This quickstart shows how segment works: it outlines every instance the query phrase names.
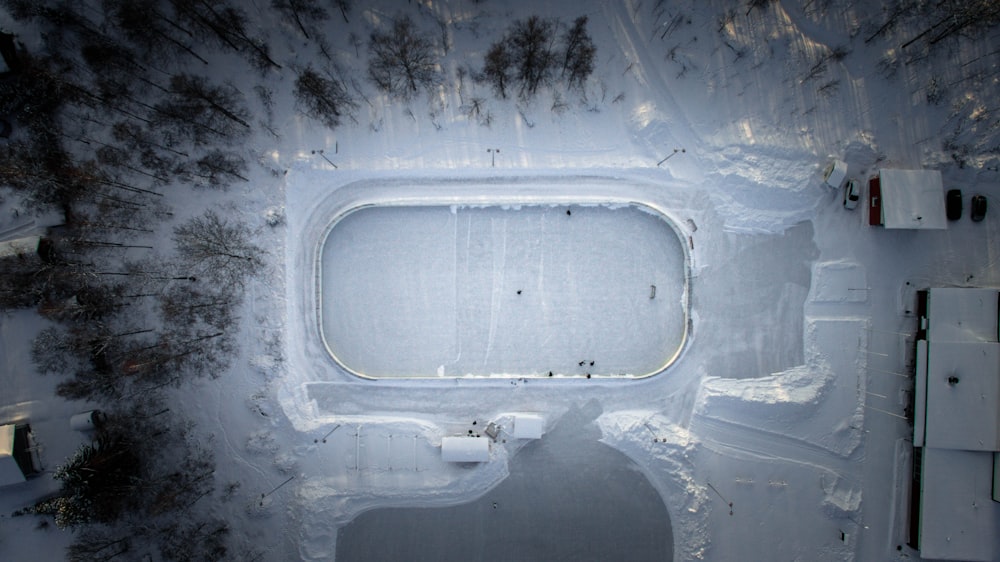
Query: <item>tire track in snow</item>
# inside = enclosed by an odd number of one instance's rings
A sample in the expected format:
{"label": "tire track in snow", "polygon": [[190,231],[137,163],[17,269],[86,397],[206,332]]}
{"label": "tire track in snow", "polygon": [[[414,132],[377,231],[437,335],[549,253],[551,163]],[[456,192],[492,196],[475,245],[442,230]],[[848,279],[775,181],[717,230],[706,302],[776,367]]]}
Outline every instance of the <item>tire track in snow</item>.
{"label": "tire track in snow", "polygon": [[464,259],[460,261],[459,234],[459,218],[458,213],[456,209],[452,215],[454,223],[454,261],[453,265],[454,275],[454,307],[453,316],[455,324],[454,333],[456,352],[455,358],[451,361],[451,365],[456,365],[460,360],[462,353],[462,332],[461,328],[463,307],[462,302],[462,294],[463,280],[459,266],[464,261],[465,267],[465,274],[464,278],[467,282],[469,272],[468,267],[471,242],[471,217],[466,223],[466,246]]}
{"label": "tire track in snow", "polygon": [[[666,124],[672,127],[680,124],[685,142],[680,142],[677,135],[672,130],[667,133],[678,146],[684,145],[690,156],[693,148],[699,148],[695,154],[703,154],[701,139],[695,134],[691,124],[671,94],[657,64],[649,54],[642,36],[637,29],[631,16],[628,12],[630,2],[604,2],[603,7],[612,32],[622,47],[626,59],[638,63],[639,80],[656,93],[650,96],[659,103],[665,103],[670,121]],[[664,151],[672,147],[663,147]]]}
{"label": "tire track in snow", "polygon": [[[495,253],[493,263],[492,289],[490,313],[490,323],[487,347],[483,361],[483,367],[486,367],[491,353],[495,338],[498,321],[499,309],[503,300],[504,277],[506,258],[507,218],[503,218],[500,245],[499,270]],[[496,219],[491,219],[492,239],[497,240]]]}
{"label": "tire track in snow", "polygon": [[736,457],[748,457],[760,460],[775,460],[807,466],[853,482],[857,480],[854,475],[859,467],[852,461],[816,445],[787,436],[704,416],[696,415],[692,424],[691,430],[708,449],[719,454]]}
{"label": "tire track in snow", "polygon": [[[234,446],[221,415],[222,411],[230,411],[229,407],[223,408],[223,384],[216,384],[215,408],[214,414],[216,425],[221,433],[224,444],[229,454],[229,458],[238,462],[257,474],[260,478],[262,483],[267,481],[268,475],[254,463],[247,460],[240,451]],[[255,280],[247,286],[245,306],[249,312],[248,316],[252,319],[256,317],[256,292],[259,282]],[[255,323],[244,321],[241,327],[241,342],[257,341],[254,336]],[[232,400],[232,387],[226,387],[226,400]],[[249,382],[245,376],[244,382]]]}

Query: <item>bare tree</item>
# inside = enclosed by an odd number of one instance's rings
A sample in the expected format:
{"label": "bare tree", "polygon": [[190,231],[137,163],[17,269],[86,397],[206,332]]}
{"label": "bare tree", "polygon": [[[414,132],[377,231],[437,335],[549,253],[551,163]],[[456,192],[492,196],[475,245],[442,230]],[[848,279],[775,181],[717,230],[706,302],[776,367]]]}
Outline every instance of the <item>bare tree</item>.
{"label": "bare tree", "polygon": [[347,13],[350,11],[353,0],[333,0],[333,4],[338,8],[343,18],[345,23],[349,23],[349,21]]}
{"label": "bare tree", "polygon": [[315,22],[322,22],[329,19],[329,15],[325,9],[317,4],[317,0],[271,0],[271,6],[281,14],[285,19],[293,21],[306,39],[311,38],[307,29],[308,24]]}
{"label": "bare tree", "polygon": [[221,330],[230,329],[234,322],[233,307],[240,303],[236,295],[219,287],[207,287],[190,284],[181,284],[170,287],[160,298],[160,308],[163,320],[170,325],[201,325]]}
{"label": "bare tree", "polygon": [[108,319],[116,314],[126,307],[135,304],[137,298],[144,295],[127,295],[127,286],[121,282],[107,285],[93,284],[86,284],[82,286],[70,297],[58,300],[47,300],[42,302],[39,307],[40,314],[54,320],[65,322],[96,322]]}
{"label": "bare tree", "polygon": [[524,100],[534,97],[539,87],[548,84],[551,80],[554,68],[557,63],[557,54],[553,48],[555,21],[534,16],[526,19],[515,21],[501,40],[493,44],[487,53],[484,61],[483,78],[492,85],[497,94],[505,98],[509,87],[517,84],[519,97]]}
{"label": "bare tree", "polygon": [[0,267],[0,310],[31,307],[43,302],[59,301],[71,297],[85,281],[89,273],[88,268],[82,264],[61,256],[59,252],[52,247],[55,245],[51,239],[41,239],[37,252],[6,258]]}
{"label": "bare tree", "polygon": [[40,331],[32,342],[31,355],[32,361],[39,373],[45,374],[56,373],[64,374],[78,370],[82,367],[79,354],[74,348],[75,344],[69,333],[65,329],[57,327],[50,327]]}
{"label": "bare tree", "polygon": [[231,222],[209,209],[202,216],[193,218],[174,229],[174,239],[181,262],[186,270],[192,271],[201,277],[212,279],[226,287],[242,287],[247,278],[257,273],[263,265],[261,257],[263,250],[251,242],[251,231],[246,225]]}
{"label": "bare tree", "polygon": [[158,2],[136,2],[129,0],[102,0],[103,7],[111,22],[122,31],[126,38],[142,51],[146,59],[158,60],[169,57],[176,53],[185,54],[207,65],[208,61],[196,51],[194,43],[195,35],[189,27],[179,22],[167,11],[161,9]]}
{"label": "bare tree", "polygon": [[179,21],[184,22],[207,39],[213,39],[222,46],[242,54],[258,70],[281,69],[281,65],[271,58],[268,46],[264,38],[248,33],[248,21],[246,15],[243,11],[228,4],[227,0],[170,0]]}
{"label": "bare tree", "polygon": [[245,159],[236,153],[217,149],[211,149],[207,153],[190,163],[186,162],[173,171],[181,178],[190,182],[196,187],[219,189],[224,189],[236,181],[248,182],[250,180],[246,177],[248,166]]}
{"label": "bare tree", "polygon": [[513,80],[513,74],[514,60],[513,55],[507,45],[506,41],[500,41],[491,46],[485,57],[483,72],[483,76],[486,81],[491,84],[496,94],[503,98],[507,98],[507,91],[509,83]]}
{"label": "bare tree", "polygon": [[88,526],[75,535],[75,541],[67,548],[66,556],[67,562],[82,562],[109,561],[130,551],[132,537],[118,535],[111,529],[105,526]]}
{"label": "bare tree", "polygon": [[158,548],[166,560],[222,560],[227,558],[227,539],[230,533],[230,529],[226,523],[217,520],[207,521],[184,519],[179,519],[166,525],[162,531],[157,534]]}
{"label": "bare tree", "polygon": [[320,121],[329,128],[334,129],[339,125],[345,112],[351,111],[357,106],[341,81],[325,77],[308,66],[299,75],[295,83],[295,97],[300,110],[307,115]]}
{"label": "bare tree", "polygon": [[562,74],[570,88],[581,88],[594,69],[594,60],[596,53],[596,48],[592,39],[585,29],[588,19],[585,15],[575,19],[573,26],[563,36]]}
{"label": "bare tree", "polygon": [[533,97],[539,87],[550,80],[555,60],[555,53],[552,45],[555,22],[532,15],[525,20],[516,20],[508,36],[508,40],[515,63],[515,77],[520,87],[519,95],[524,99]]}
{"label": "bare tree", "polygon": [[237,348],[232,333],[214,327],[174,325],[160,335],[154,343],[143,346],[135,345],[121,354],[119,381],[131,388],[132,393],[142,393],[168,386],[177,387],[187,380],[195,378],[215,378],[224,373]]}
{"label": "bare tree", "polygon": [[232,85],[212,85],[205,78],[186,74],[179,74],[172,77],[170,86],[172,94],[171,98],[155,105],[154,123],[161,126],[178,129],[197,144],[207,144],[211,139],[224,140],[240,139],[250,133],[249,114],[242,94]]}
{"label": "bare tree", "polygon": [[409,99],[416,95],[420,88],[433,85],[438,75],[438,64],[432,42],[426,37],[418,32],[409,16],[397,17],[389,31],[376,30],[371,33],[369,42],[370,56],[368,71],[369,76],[378,88],[392,96],[404,99]]}
{"label": "bare tree", "polygon": [[1000,23],[1000,4],[992,0],[966,0],[959,2],[941,2],[932,5],[937,19],[935,23],[901,46],[904,49],[921,39],[926,38],[928,45],[933,46],[946,38],[951,37],[965,30],[980,29],[987,29]]}
{"label": "bare tree", "polygon": [[472,97],[469,101],[460,108],[468,118],[476,120],[480,125],[489,127],[492,123],[493,118],[491,113],[486,107],[486,100],[480,97]]}
{"label": "bare tree", "polygon": [[749,15],[754,8],[758,8],[762,10],[767,8],[774,0],[749,0],[747,3],[747,10],[745,15]]}

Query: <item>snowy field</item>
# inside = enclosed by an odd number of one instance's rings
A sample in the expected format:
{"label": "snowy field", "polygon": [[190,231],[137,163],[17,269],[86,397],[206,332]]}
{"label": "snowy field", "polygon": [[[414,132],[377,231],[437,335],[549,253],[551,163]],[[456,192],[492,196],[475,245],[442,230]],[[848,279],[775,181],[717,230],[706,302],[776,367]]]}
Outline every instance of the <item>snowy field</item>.
{"label": "snowy field", "polygon": [[[242,150],[253,161],[248,180],[220,193],[178,189],[165,195],[179,221],[211,207],[250,225],[265,252],[266,270],[248,284],[238,326],[240,353],[227,373],[173,390],[171,409],[188,417],[216,456],[217,491],[192,507],[228,522],[234,543],[260,560],[405,560],[412,551],[437,559],[529,560],[560,556],[596,560],[631,551],[637,559],[710,560],[914,560],[920,555],[906,544],[912,426],[906,418],[910,401],[916,290],[932,286],[1000,287],[1000,178],[999,29],[971,29],[936,43],[905,44],[936,22],[928,16],[893,12],[898,3],[839,0],[753,2],[709,1],[393,1],[355,2],[347,18],[332,10],[326,34],[339,70],[355,78],[358,106],[333,130],[295,111],[291,69],[324,62],[317,46],[258,2],[243,6],[287,70],[255,74],[219,54],[203,72],[236,85],[252,109],[255,134]],[[584,14],[598,51],[594,70],[582,92],[542,92],[534,100],[500,99],[468,73],[513,20],[535,14],[568,23]],[[865,209],[844,210],[841,193],[821,185],[821,171],[833,157],[847,161],[851,176],[865,181],[881,167],[939,169],[948,187],[986,195],[992,207],[981,224],[964,217],[941,231],[891,231],[868,226]],[[67,429],[69,416],[94,406],[54,397],[55,378],[33,372],[29,342],[49,323],[29,309],[0,315],[3,418],[37,421],[47,469],[59,464],[84,437]],[[442,81],[406,103],[387,97],[365,81],[365,37],[401,13],[437,41]],[[57,559],[73,535],[9,513],[59,487],[46,475],[0,495],[0,560]],[[470,465],[442,461],[442,438],[482,433],[491,421],[502,429],[487,462]],[[511,436],[518,414],[543,417],[546,434],[537,442]],[[587,533],[572,524],[614,500],[611,517]],[[40,43],[38,32],[3,16],[29,48]],[[606,468],[607,479],[592,469],[561,482],[558,472],[592,464]],[[22,230],[7,200],[0,233]],[[1000,560],[1000,533],[980,538]],[[158,251],[169,252],[169,229],[157,232]],[[636,540],[609,553],[613,536]],[[478,118],[469,109],[473,97],[485,100]],[[595,488],[643,498],[604,497]],[[520,525],[539,520],[540,535]]]}

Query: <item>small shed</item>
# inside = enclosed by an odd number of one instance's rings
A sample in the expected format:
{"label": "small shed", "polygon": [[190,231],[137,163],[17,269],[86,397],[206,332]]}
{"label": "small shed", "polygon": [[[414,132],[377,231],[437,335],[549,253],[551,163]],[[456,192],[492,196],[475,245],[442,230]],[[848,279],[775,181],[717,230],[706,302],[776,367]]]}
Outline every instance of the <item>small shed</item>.
{"label": "small shed", "polygon": [[28,236],[4,241],[0,241],[0,259],[21,256],[37,255],[42,238],[36,235],[34,236]]}
{"label": "small shed", "polygon": [[515,414],[513,422],[513,426],[511,436],[516,439],[537,439],[541,438],[544,432],[544,419],[540,416],[533,414]]}
{"label": "small shed", "polygon": [[442,438],[442,460],[446,462],[488,462],[490,453],[489,439],[480,437],[468,436],[451,436]]}
{"label": "small shed", "polygon": [[31,456],[31,448],[30,427],[26,425],[7,424],[0,427],[0,487],[25,482],[28,476],[38,472]]}
{"label": "small shed", "polygon": [[881,207],[881,225],[888,229],[947,229],[947,224],[943,185],[940,170],[917,170],[881,169],[878,173],[879,203]]}
{"label": "small shed", "polygon": [[843,185],[846,179],[848,171],[848,166],[843,160],[836,159],[828,165],[823,174],[824,183],[828,186],[835,189],[840,189]]}

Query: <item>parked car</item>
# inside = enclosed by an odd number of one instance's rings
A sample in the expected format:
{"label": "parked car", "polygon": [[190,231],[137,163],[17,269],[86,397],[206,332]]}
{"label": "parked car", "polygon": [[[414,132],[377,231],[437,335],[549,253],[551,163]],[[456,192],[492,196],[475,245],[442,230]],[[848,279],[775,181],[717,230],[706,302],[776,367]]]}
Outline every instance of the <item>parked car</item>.
{"label": "parked car", "polygon": [[855,179],[850,179],[846,184],[844,190],[843,206],[847,209],[852,210],[858,207],[860,199],[861,191],[859,182]]}
{"label": "parked car", "polygon": [[948,220],[955,221],[961,219],[963,207],[961,190],[957,189],[952,189],[947,192],[946,201],[946,215]]}
{"label": "parked car", "polygon": [[973,221],[978,222],[982,221],[985,217],[988,205],[987,202],[987,198],[983,195],[977,194],[972,197],[971,201],[970,216]]}

